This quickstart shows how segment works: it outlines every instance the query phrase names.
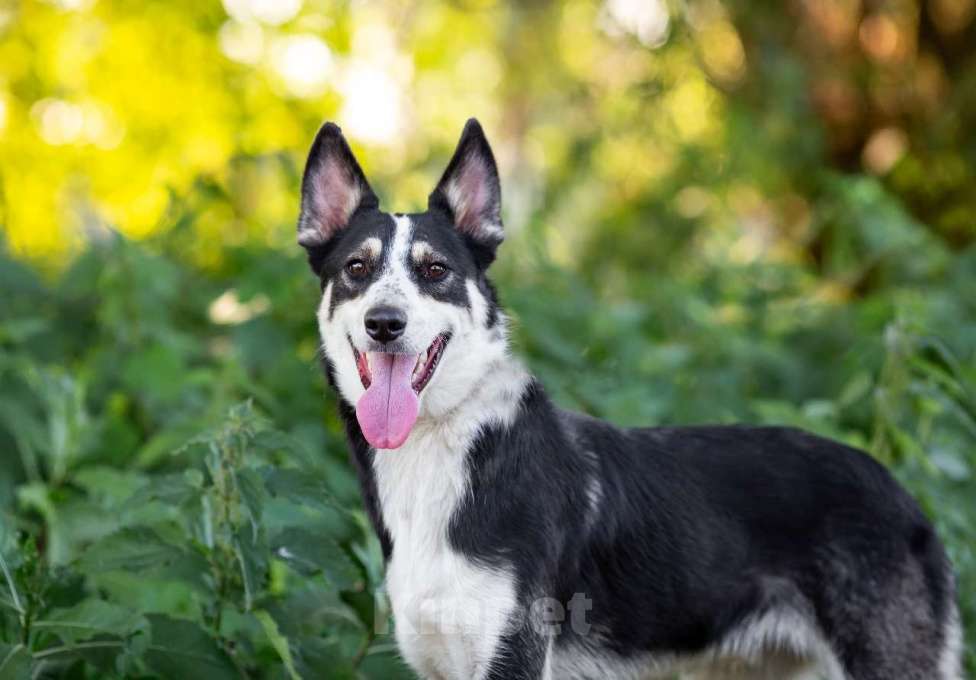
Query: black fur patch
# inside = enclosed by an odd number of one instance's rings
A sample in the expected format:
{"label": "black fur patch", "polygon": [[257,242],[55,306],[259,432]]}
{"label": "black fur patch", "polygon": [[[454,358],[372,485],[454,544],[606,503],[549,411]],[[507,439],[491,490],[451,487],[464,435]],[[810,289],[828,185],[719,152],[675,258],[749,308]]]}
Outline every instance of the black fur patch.
{"label": "black fur patch", "polygon": [[[384,559],[388,561],[392,555],[393,543],[391,535],[385,525],[382,514],[373,467],[373,457],[375,453],[363,436],[356,417],[354,408],[343,400],[339,399],[340,416],[345,424],[346,433],[350,448],[350,459],[359,479],[364,506],[371,523],[379,538]],[[328,358],[324,356],[322,364],[329,385],[338,393],[334,368]]]}
{"label": "black fur patch", "polygon": [[[323,290],[330,281],[333,285],[329,312],[330,318],[335,308],[342,302],[362,295],[383,271],[395,230],[395,224],[391,216],[375,209],[358,210],[351,219],[348,227],[337,234],[324,248],[318,272]],[[355,256],[359,257],[362,244],[369,238],[377,238],[382,244],[382,253],[374,260],[367,261],[369,273],[364,279],[354,279],[345,274],[345,265]]]}

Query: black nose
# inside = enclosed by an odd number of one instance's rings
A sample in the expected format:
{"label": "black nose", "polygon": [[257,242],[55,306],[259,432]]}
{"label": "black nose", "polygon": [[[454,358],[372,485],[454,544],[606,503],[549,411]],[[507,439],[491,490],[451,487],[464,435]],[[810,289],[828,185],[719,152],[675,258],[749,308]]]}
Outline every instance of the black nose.
{"label": "black nose", "polygon": [[369,310],[365,316],[365,328],[368,335],[375,340],[385,343],[395,340],[403,334],[407,320],[406,314],[401,310],[394,307],[384,306],[378,306]]}

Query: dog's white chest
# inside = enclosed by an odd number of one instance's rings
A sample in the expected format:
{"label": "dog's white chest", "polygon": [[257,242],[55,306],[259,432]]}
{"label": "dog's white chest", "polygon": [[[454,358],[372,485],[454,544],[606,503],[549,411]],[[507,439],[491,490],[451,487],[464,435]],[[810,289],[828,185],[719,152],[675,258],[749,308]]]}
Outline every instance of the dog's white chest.
{"label": "dog's white chest", "polygon": [[514,584],[512,578],[470,565],[461,555],[445,553],[408,556],[408,549],[399,554],[396,548],[386,579],[395,617],[396,636],[401,653],[408,662],[427,677],[446,680],[465,680],[483,677],[494,654],[500,636],[504,630],[514,605]]}
{"label": "dog's white chest", "polygon": [[384,521],[393,539],[393,554],[387,569],[387,588],[394,611],[397,641],[403,658],[424,676],[440,680],[472,680],[483,676],[515,607],[515,582],[507,572],[478,566],[450,547],[447,534],[450,519],[468,489],[463,449],[444,447],[444,431],[427,432],[419,423],[407,443],[397,451],[378,451],[374,465]]}

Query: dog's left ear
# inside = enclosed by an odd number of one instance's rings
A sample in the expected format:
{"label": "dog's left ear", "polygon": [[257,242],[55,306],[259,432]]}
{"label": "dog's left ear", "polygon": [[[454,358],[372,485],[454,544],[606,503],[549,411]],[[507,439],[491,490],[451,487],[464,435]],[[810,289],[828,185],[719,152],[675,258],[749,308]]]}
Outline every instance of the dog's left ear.
{"label": "dog's left ear", "polygon": [[457,230],[470,239],[483,252],[488,264],[493,259],[495,250],[503,239],[500,186],[497,168],[490,146],[478,121],[472,118],[467,121],[455,152],[436,188],[429,197],[428,208],[444,210],[450,216]]}
{"label": "dog's left ear", "polygon": [[328,121],[321,127],[311,147],[302,180],[301,212],[298,224],[298,242],[309,249],[318,248],[328,243],[336,234],[347,226],[354,213],[361,208],[378,208],[378,200],[367,181],[339,127]]}

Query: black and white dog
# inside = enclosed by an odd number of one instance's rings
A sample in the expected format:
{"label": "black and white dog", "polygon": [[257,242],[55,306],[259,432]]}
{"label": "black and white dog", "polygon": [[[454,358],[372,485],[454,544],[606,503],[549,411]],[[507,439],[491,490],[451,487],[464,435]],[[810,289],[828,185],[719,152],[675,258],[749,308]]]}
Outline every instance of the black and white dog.
{"label": "black and white dog", "polygon": [[506,322],[486,273],[503,238],[499,180],[492,153],[479,124],[471,119],[425,213],[384,213],[337,125],[325,124],[313,143],[304,173],[298,237],[323,288],[318,318],[329,380],[338,392],[364,500],[387,559],[387,582],[401,655],[423,678],[440,680],[531,679],[756,678],[779,679],[801,674],[851,680],[955,680],[960,678],[961,633],[951,568],[937,535],[914,501],[881,466],[860,451],[789,428],[713,427],[623,429],[554,407],[541,386],[508,351]]}

